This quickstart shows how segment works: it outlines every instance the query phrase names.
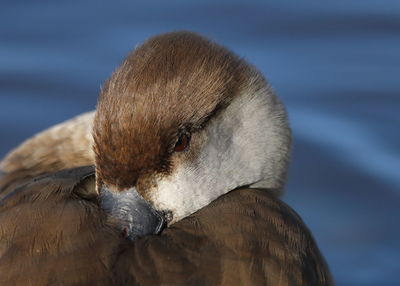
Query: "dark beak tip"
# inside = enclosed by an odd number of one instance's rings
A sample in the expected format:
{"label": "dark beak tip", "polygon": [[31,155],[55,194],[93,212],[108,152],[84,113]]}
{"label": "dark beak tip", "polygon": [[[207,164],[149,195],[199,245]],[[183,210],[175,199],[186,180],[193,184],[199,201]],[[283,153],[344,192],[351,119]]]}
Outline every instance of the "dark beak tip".
{"label": "dark beak tip", "polygon": [[163,215],[163,214],[152,208],[147,208],[145,212],[137,213],[138,216],[131,223],[131,228],[127,228],[128,232],[124,235],[124,231],[122,236],[134,242],[138,238],[143,237],[149,235],[159,235],[164,229],[167,225],[167,221]]}

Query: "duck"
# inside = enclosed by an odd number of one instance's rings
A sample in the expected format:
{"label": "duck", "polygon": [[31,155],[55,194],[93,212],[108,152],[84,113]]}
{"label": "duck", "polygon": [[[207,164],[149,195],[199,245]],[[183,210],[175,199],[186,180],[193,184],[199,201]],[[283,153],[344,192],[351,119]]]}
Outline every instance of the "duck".
{"label": "duck", "polygon": [[[0,230],[0,274],[0,281],[17,281],[22,268],[25,275],[20,281],[43,285],[52,281],[66,281],[72,285],[165,285],[332,285],[329,270],[310,232],[296,213],[279,199],[285,180],[290,156],[291,134],[285,108],[260,71],[226,48],[196,33],[181,30],[152,37],[132,51],[102,87],[95,113],[89,113],[48,130],[12,151],[0,165],[3,175],[0,182],[0,220],[5,221]],[[41,156],[35,156],[31,146],[42,146],[42,141],[55,145],[39,149]],[[60,138],[45,140],[59,133],[70,138],[57,147]]]}

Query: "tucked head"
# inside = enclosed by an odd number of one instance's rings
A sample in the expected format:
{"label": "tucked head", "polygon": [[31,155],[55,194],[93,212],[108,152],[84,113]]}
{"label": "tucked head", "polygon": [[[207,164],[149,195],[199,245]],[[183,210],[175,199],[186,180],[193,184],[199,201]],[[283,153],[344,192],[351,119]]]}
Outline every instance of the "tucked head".
{"label": "tucked head", "polygon": [[145,207],[159,214],[168,213],[168,223],[177,221],[203,207],[221,195],[241,186],[252,186],[277,190],[283,188],[290,147],[290,133],[284,108],[262,76],[256,69],[228,50],[198,35],[187,32],[175,32],[153,37],[133,51],[105,84],[102,89],[96,113],[93,132],[96,167],[97,187],[103,195],[104,206],[120,216],[128,216],[138,198]]}

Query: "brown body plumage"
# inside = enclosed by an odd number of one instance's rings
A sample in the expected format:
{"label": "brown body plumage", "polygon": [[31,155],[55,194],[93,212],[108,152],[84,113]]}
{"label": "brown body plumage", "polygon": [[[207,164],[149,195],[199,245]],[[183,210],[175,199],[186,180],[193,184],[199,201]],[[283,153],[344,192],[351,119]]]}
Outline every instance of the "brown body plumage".
{"label": "brown body plumage", "polygon": [[94,112],[88,112],[43,131],[33,137],[28,139],[19,146],[8,153],[4,159],[0,161],[0,199],[19,185],[35,177],[48,173],[70,168],[94,164],[94,155],[91,147],[93,142],[91,134]]}
{"label": "brown body plumage", "polygon": [[240,189],[230,192],[201,210],[166,229],[160,236],[148,236],[138,240],[133,244],[127,242],[100,209],[96,198],[88,198],[85,194],[94,192],[94,168],[84,167],[38,179],[18,188],[0,203],[0,285],[270,285],[274,286],[293,285],[331,285],[329,273],[325,264],[311,235],[297,214],[284,203],[264,190]]}

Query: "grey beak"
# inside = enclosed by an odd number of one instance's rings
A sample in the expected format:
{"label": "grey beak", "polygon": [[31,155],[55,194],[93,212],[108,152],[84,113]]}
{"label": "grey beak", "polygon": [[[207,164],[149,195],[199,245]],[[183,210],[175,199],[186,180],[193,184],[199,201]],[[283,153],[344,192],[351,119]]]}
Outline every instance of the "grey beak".
{"label": "grey beak", "polygon": [[121,234],[132,241],[139,237],[152,234],[159,234],[165,226],[166,222],[162,213],[159,212],[138,193],[134,187],[126,191],[114,192],[106,188],[101,188],[101,206],[106,213],[114,219],[115,219],[119,227],[121,227]]}

